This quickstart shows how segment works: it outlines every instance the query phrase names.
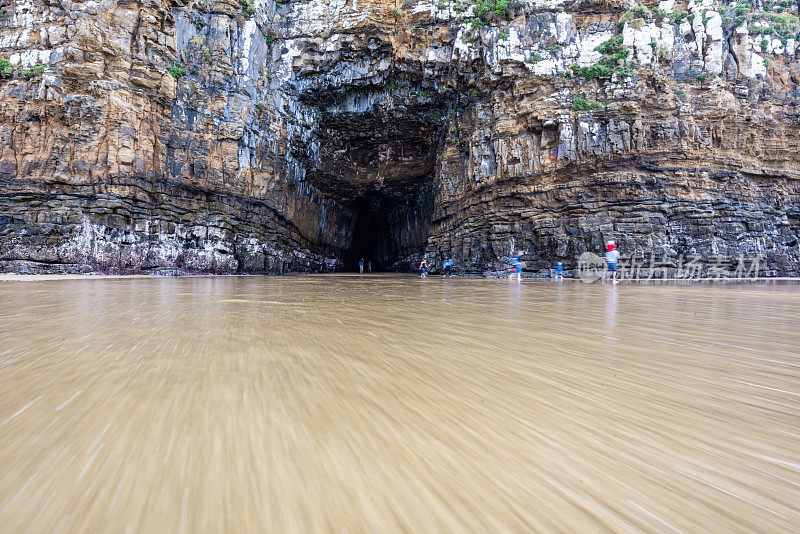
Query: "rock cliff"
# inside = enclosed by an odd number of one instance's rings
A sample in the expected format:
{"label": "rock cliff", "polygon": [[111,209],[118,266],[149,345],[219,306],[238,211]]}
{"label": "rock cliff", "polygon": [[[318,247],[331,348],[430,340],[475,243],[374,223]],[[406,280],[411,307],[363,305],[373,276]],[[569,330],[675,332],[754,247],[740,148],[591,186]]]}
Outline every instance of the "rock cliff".
{"label": "rock cliff", "polygon": [[456,268],[469,273],[501,268],[516,248],[526,250],[529,268],[543,271],[561,259],[569,269],[582,251],[601,251],[604,239],[615,238],[624,253],[673,258],[681,254],[727,257],[762,255],[762,275],[800,275],[800,114],[797,5],[788,3],[699,0],[639,4],[614,0],[407,0],[47,0],[0,0],[0,270],[28,272],[269,272],[341,270],[364,256],[383,269],[405,269],[425,251],[436,265],[444,253],[453,256]]}

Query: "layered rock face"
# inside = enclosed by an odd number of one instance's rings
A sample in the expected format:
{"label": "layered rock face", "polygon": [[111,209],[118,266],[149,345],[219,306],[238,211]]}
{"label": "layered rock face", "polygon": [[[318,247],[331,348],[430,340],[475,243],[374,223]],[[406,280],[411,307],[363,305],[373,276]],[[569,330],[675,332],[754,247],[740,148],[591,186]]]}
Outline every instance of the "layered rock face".
{"label": "layered rock face", "polygon": [[352,267],[361,256],[383,269],[406,269],[426,251],[436,266],[443,254],[453,256],[457,270],[476,273],[503,267],[514,250],[526,250],[529,268],[543,271],[562,260],[569,269],[583,251],[601,251],[604,240],[615,239],[623,252],[648,258],[686,255],[763,257],[761,274],[800,275],[800,134],[796,6],[698,1],[641,5],[613,1],[439,2],[208,0],[4,0],[0,24],[0,106],[0,270],[28,272],[246,272],[332,271]]}

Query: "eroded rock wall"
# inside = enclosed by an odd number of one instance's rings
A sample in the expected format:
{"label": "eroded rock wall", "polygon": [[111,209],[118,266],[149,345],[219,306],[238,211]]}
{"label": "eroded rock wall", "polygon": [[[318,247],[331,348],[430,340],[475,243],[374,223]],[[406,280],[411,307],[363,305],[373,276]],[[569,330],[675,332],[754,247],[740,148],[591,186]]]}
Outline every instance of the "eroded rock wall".
{"label": "eroded rock wall", "polygon": [[522,2],[482,19],[471,2],[301,1],[230,0],[50,1],[6,0],[0,24],[0,53],[12,66],[0,82],[0,269],[17,271],[228,272],[324,271],[343,268],[365,221],[384,227],[376,260],[383,268],[407,268],[425,251],[437,262],[444,253],[453,256],[458,270],[477,273],[502,267],[514,249],[525,248],[531,268],[544,270],[561,259],[569,268],[583,250],[599,251],[605,239],[615,238],[624,252],[642,255],[762,255],[765,274],[800,275],[800,188],[796,6],[695,1],[641,5],[619,2]]}
{"label": "eroded rock wall", "polygon": [[[340,217],[338,209],[301,180],[302,172],[279,145],[289,134],[279,115],[294,113],[285,97],[268,94],[266,71],[268,47],[254,20],[241,20],[239,2],[93,1],[13,1],[4,6],[0,42],[15,71],[2,81],[0,236],[0,262],[6,271],[99,271],[276,272],[334,269],[338,259],[329,251],[338,249],[349,219]],[[177,78],[166,70],[182,63],[190,72]],[[266,94],[272,107],[259,111],[258,104]],[[27,77],[37,65],[45,69]]]}

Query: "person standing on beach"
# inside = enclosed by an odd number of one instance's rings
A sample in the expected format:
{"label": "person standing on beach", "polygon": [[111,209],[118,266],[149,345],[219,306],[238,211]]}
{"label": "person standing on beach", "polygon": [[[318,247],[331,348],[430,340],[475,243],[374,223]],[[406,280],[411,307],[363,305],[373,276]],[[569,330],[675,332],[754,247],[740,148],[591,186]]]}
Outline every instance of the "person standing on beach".
{"label": "person standing on beach", "polygon": [[556,268],[556,277],[555,275],[556,280],[562,280],[563,278],[563,264],[562,262],[558,262]]}
{"label": "person standing on beach", "polygon": [[368,272],[371,273],[372,271],[372,263],[370,259],[368,262]]}
{"label": "person standing on beach", "polygon": [[427,262],[428,255],[426,254],[425,254],[420,264],[419,269],[421,273],[421,278],[426,278],[427,276],[428,267]]}
{"label": "person standing on beach", "polygon": [[364,270],[364,260],[362,257],[359,262],[359,270],[360,274],[363,274]]}
{"label": "person standing on beach", "polygon": [[610,275],[613,284],[618,284],[617,275],[617,271],[620,254],[616,249],[616,245],[614,241],[608,241],[606,248],[605,258],[607,265],[607,269],[603,278],[604,282]]}

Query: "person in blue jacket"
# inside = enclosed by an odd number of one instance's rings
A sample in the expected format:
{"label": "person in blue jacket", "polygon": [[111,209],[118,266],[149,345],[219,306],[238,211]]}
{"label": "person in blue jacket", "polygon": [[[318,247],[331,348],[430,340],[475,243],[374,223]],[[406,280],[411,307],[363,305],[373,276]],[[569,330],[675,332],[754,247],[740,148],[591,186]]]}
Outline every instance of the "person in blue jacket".
{"label": "person in blue jacket", "polygon": [[443,261],[444,272],[442,276],[443,277],[451,277],[452,275],[452,269],[453,261],[449,256],[445,256],[444,263]]}
{"label": "person in blue jacket", "polygon": [[511,266],[509,270],[510,274],[508,279],[515,279],[520,280],[522,271],[526,267],[526,263],[522,261],[523,251],[518,251],[516,255],[511,257]]}

